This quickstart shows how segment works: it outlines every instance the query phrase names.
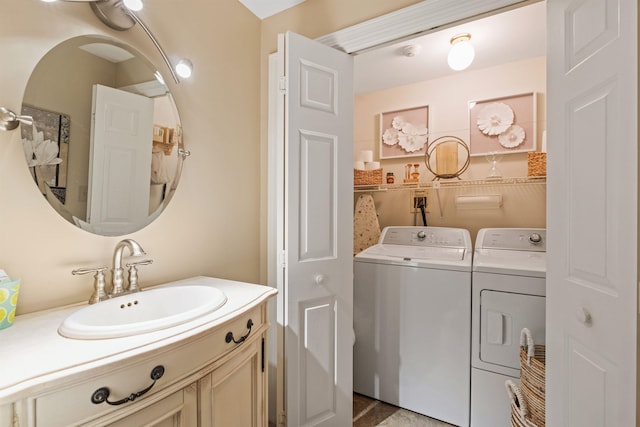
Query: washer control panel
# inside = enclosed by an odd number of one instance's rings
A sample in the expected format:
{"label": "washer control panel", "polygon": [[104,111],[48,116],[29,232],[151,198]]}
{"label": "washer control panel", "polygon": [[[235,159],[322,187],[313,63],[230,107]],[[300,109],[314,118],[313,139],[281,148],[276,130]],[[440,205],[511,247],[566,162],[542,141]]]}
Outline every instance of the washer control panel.
{"label": "washer control panel", "polygon": [[483,229],[479,231],[476,243],[476,249],[496,249],[546,252],[546,230],[535,228],[528,229],[512,228],[496,228],[494,229]]}
{"label": "washer control panel", "polygon": [[433,227],[391,226],[384,229],[379,239],[379,243],[409,246],[428,246],[447,247],[470,248],[470,239],[468,231],[464,229],[441,227]]}

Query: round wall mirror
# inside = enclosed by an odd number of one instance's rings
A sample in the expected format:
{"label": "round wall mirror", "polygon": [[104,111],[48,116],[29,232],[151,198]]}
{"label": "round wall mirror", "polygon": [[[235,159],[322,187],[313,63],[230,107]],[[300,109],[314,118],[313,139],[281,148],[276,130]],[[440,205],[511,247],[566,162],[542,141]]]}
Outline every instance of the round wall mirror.
{"label": "round wall mirror", "polygon": [[167,205],[175,192],[184,159],[182,130],[176,106],[160,75],[150,61],[131,47],[102,36],[81,36],[66,40],[49,51],[37,64],[26,86],[21,113],[33,117],[33,126],[21,125],[21,135],[26,161],[37,189],[57,212],[68,221],[85,230],[99,235],[117,236],[135,232],[153,221]]}

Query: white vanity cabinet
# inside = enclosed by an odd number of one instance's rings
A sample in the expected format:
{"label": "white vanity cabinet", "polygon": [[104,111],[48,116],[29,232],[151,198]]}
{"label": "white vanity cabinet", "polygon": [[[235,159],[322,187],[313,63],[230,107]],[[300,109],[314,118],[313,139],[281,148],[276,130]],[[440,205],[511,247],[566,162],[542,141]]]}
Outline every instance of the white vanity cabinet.
{"label": "white vanity cabinet", "polygon": [[[211,314],[212,321],[194,325],[183,324],[178,330],[165,330],[123,339],[91,340],[68,340],[58,336],[52,339],[56,344],[67,348],[50,348],[53,361],[67,359],[65,369],[50,366],[48,373],[36,378],[24,378],[22,390],[4,395],[0,375],[0,426],[25,427],[115,426],[119,427],[144,426],[170,427],[225,426],[250,427],[267,425],[266,335],[269,326],[267,300],[277,292],[269,287],[222,281],[223,289],[228,298],[217,317]],[[47,339],[43,339],[40,361],[47,363]],[[77,351],[86,349],[84,364],[76,365]],[[90,356],[98,353],[97,346],[106,352],[97,358]],[[249,301],[239,302],[233,298],[244,295]],[[48,323],[46,319],[38,319],[38,324]]]}

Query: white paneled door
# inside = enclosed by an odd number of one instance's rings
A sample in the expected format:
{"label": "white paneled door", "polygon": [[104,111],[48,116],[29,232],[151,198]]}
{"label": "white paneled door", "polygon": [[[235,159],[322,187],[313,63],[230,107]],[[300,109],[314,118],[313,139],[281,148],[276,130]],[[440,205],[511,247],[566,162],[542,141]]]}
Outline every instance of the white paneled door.
{"label": "white paneled door", "polygon": [[637,30],[638,0],[547,0],[548,14],[548,205],[547,342],[547,426],[636,426],[637,338],[637,231],[638,213],[637,204],[638,136],[637,81],[638,39]]}
{"label": "white paneled door", "polygon": [[290,426],[351,426],[352,412],[352,316],[353,305],[352,238],[353,80],[353,61],[349,55],[290,32],[279,36],[278,66],[280,105],[284,107],[284,127],[280,129],[282,145],[280,164],[283,175],[280,180],[283,190],[278,204],[280,208],[280,272],[278,276],[279,322],[283,328],[282,338],[284,400],[280,408],[280,421]]}

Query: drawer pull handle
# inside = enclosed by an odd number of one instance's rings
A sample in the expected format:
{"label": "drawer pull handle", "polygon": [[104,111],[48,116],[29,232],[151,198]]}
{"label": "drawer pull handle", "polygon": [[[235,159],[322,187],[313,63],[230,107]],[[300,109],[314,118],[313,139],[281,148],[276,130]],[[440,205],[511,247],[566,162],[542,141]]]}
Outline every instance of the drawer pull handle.
{"label": "drawer pull handle", "polygon": [[152,369],[150,377],[153,381],[153,383],[143,390],[133,393],[127,397],[117,401],[109,401],[108,398],[110,394],[110,390],[106,387],[102,387],[98,389],[92,394],[91,399],[92,403],[99,404],[105,402],[110,405],[116,406],[133,401],[147,393],[164,374],[165,369],[161,364]]}
{"label": "drawer pull handle", "polygon": [[250,318],[247,323],[248,332],[243,336],[236,340],[233,335],[233,332],[229,332],[226,334],[225,341],[226,343],[230,343],[232,340],[235,344],[239,344],[245,341],[248,337],[250,335],[253,324],[253,322]]}

